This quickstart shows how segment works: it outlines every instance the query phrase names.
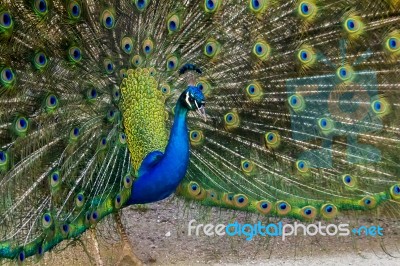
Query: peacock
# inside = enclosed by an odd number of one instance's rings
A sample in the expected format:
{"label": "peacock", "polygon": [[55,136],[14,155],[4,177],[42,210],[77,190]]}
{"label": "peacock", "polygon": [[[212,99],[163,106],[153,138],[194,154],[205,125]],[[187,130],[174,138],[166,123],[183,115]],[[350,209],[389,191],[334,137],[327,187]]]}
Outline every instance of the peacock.
{"label": "peacock", "polygon": [[187,201],[210,207],[218,207],[253,213],[268,217],[284,217],[301,221],[328,220],[344,214],[354,216],[379,210],[379,214],[399,219],[400,184],[400,0],[131,0],[0,0],[0,258],[22,262],[41,257],[65,240],[75,240],[106,217],[115,216],[123,234],[118,212],[125,207],[160,201],[173,194]]}

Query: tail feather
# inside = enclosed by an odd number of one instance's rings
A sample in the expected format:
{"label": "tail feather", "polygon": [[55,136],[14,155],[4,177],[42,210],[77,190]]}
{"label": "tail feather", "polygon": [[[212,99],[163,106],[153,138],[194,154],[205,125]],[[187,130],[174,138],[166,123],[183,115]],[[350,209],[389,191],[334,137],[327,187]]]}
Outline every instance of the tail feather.
{"label": "tail feather", "polygon": [[[190,165],[185,178],[177,190],[179,195],[202,204],[308,220],[316,218],[332,219],[341,211],[367,211],[379,206],[385,214],[397,218],[400,195],[399,172],[398,94],[399,80],[399,1],[334,1],[330,0],[286,1],[169,1],[19,0],[0,2],[0,257],[20,259],[49,250],[65,239],[75,238],[106,216],[124,207],[130,196],[132,183],[143,159],[147,154],[166,145],[165,129],[171,128],[174,106],[181,92],[194,78],[180,73],[181,66],[192,65],[198,68],[195,85],[201,89],[206,97],[207,121],[189,114],[189,134],[191,145]],[[132,97],[124,88],[128,81],[136,90]],[[130,139],[130,131],[143,138],[136,142]],[[161,118],[164,108],[166,122]]]}

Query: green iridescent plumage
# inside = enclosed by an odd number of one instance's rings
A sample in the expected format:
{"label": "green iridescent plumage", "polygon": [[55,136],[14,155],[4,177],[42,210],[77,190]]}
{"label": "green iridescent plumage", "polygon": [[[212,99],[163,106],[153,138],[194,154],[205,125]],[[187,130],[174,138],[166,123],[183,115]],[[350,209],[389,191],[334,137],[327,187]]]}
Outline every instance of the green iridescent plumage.
{"label": "green iridescent plumage", "polygon": [[[169,1],[20,0],[0,2],[0,257],[19,260],[48,251],[65,239],[74,239],[112,213],[116,213],[127,204],[142,161],[151,152],[165,150],[174,115],[174,107],[179,97],[189,84],[197,86],[206,98],[207,121],[190,114],[188,118],[188,140],[191,146],[189,169],[176,194],[182,199],[206,205],[251,212],[266,216],[286,217],[308,221],[334,218],[344,212],[352,219],[362,212],[370,214],[378,208],[380,214],[398,218],[400,197],[399,92],[400,29],[398,25],[399,1],[334,1],[328,0],[264,1]],[[194,64],[199,70],[181,76],[180,68]]]}

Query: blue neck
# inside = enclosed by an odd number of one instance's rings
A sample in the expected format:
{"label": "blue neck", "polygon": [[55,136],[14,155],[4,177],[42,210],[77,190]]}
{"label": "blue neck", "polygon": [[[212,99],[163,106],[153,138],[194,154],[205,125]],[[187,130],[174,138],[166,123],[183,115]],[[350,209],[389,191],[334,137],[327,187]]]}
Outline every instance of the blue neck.
{"label": "blue neck", "polygon": [[188,110],[181,105],[180,100],[178,100],[175,109],[175,114],[173,126],[171,130],[168,143],[164,154],[158,163],[154,165],[155,166],[135,180],[134,184],[133,184],[131,196],[127,204],[143,204],[158,201],[164,199],[173,193],[185,175],[189,162],[189,143],[187,123],[186,121]]}

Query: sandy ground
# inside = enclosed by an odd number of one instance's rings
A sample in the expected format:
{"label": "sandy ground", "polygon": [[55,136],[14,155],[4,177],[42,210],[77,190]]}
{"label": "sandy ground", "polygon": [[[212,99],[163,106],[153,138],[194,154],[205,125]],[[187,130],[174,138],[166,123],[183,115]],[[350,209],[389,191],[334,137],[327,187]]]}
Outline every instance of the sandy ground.
{"label": "sandy ground", "polygon": [[[265,224],[272,222],[294,223],[289,220],[272,219],[268,220],[264,217],[238,212],[217,209],[201,208],[172,199],[142,207],[131,207],[123,211],[122,220],[133,248],[139,259],[147,265],[301,265],[400,265],[400,223],[386,218],[376,219],[374,213],[367,217],[360,217],[353,224],[358,225],[381,225],[384,229],[384,237],[348,236],[344,237],[332,236],[325,237],[317,236],[293,236],[284,241],[277,237],[270,238],[258,236],[250,241],[246,241],[244,236],[207,236],[203,234],[199,236],[188,236],[188,224],[190,220],[196,219],[196,224],[202,223],[227,224],[236,220],[242,223],[254,223],[260,220]],[[62,247],[48,254],[37,263],[41,265],[115,265],[121,258],[122,250],[118,235],[114,233],[114,220],[110,219],[98,225],[98,229],[93,231],[97,236],[97,244],[92,239],[93,233],[86,234],[80,242],[65,243]],[[347,221],[345,217],[327,222],[337,224]],[[27,265],[34,264],[31,260]]]}

